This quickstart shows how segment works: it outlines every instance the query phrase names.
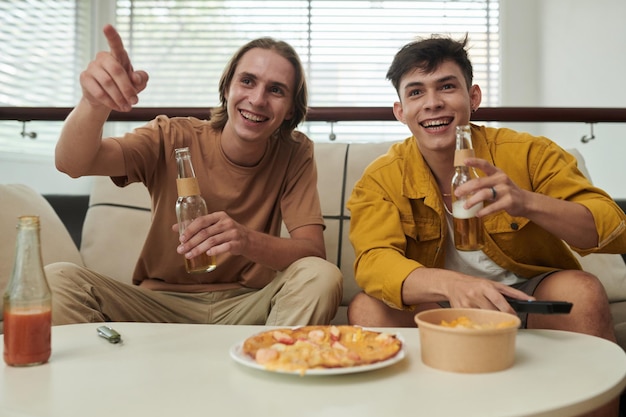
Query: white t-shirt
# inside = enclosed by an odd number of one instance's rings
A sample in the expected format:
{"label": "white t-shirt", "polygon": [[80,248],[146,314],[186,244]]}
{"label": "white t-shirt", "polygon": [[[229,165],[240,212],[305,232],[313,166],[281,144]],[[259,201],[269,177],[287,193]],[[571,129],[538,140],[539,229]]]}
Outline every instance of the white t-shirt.
{"label": "white t-shirt", "polygon": [[481,277],[508,285],[512,285],[525,280],[525,279],[511,272],[504,269],[495,263],[481,250],[473,251],[460,251],[455,248],[454,241],[453,220],[451,214],[446,213],[446,217],[448,228],[451,238],[447,240],[445,264],[445,269],[460,272],[472,276]]}

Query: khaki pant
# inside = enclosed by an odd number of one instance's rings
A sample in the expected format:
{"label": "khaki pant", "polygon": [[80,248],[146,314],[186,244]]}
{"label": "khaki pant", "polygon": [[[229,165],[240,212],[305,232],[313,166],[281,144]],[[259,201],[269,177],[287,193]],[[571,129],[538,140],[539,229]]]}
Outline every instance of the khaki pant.
{"label": "khaki pant", "polygon": [[278,272],[272,282],[262,289],[238,289],[198,293],[190,293],[155,291],[123,283],[71,263],[60,262],[46,266],[45,272],[53,293],[53,325],[76,323],[116,321],[219,324],[242,324],[288,326],[315,324],[328,324],[335,314],[342,297],[342,274],[336,266],[320,258],[308,257],[295,262],[282,272]]}

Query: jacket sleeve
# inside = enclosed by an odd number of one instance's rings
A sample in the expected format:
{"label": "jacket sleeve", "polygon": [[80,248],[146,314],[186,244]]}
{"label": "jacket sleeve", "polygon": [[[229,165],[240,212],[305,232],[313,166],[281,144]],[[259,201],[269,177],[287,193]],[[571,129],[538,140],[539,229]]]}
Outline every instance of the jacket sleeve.
{"label": "jacket sleeve", "polygon": [[412,218],[402,215],[398,208],[375,181],[365,175],[356,185],[348,202],[347,206],[351,213],[350,230],[350,238],[356,254],[355,267],[355,278],[360,287],[368,294],[382,301],[391,307],[398,309],[410,309],[402,304],[402,284],[411,271],[423,265],[406,257],[407,239],[405,234],[408,228],[415,228],[415,223]]}
{"label": "jacket sleeve", "polygon": [[545,147],[543,151],[536,154],[535,163],[531,165],[531,170],[536,186],[536,191],[544,194],[585,205],[593,215],[599,238],[597,247],[583,249],[572,247],[572,249],[582,255],[598,252],[603,253],[626,253],[626,216],[621,209],[605,191],[593,185],[582,173],[578,168],[576,158],[553,143]]}

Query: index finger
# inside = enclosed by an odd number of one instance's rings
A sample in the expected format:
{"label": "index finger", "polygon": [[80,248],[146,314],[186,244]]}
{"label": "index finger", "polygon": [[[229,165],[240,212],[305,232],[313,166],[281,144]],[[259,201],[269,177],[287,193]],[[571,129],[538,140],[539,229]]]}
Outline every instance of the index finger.
{"label": "index finger", "polygon": [[116,30],[112,25],[106,25],[103,30],[103,32],[107,40],[112,56],[119,62],[128,70],[127,65],[129,61],[128,55],[124,47],[123,42],[119,34]]}
{"label": "index finger", "polygon": [[468,158],[464,161],[466,165],[472,167],[477,168],[484,172],[485,174],[489,176],[497,172],[498,168],[494,166],[486,160],[479,158],[472,157]]}

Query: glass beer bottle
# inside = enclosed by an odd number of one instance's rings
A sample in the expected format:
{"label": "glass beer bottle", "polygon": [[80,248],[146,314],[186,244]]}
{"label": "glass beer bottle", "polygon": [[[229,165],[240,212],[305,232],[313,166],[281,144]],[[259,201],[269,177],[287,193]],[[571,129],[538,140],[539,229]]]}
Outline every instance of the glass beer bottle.
{"label": "glass beer bottle", "polygon": [[[176,211],[179,228],[179,234],[182,234],[187,226],[195,219],[208,214],[206,202],[200,193],[198,181],[195,175],[188,147],[176,149],[175,150],[178,172],[177,185],[178,197],[176,203]],[[205,253],[203,253],[191,259],[185,258],[185,265],[188,273],[199,273],[210,272],[216,268],[216,261],[215,256],[210,256]]]}
{"label": "glass beer bottle", "polygon": [[455,247],[459,250],[468,251],[481,250],[483,243],[483,229],[482,218],[476,217],[476,213],[483,208],[483,202],[479,203],[468,209],[464,208],[465,202],[469,195],[459,199],[454,194],[456,188],[473,178],[477,177],[475,170],[471,167],[465,166],[464,160],[475,155],[472,146],[470,125],[456,126],[456,149],[454,159],[454,166],[455,172],[453,176],[451,185],[453,226]]}
{"label": "glass beer bottle", "polygon": [[20,216],[18,222],[18,229],[14,267],[4,294],[3,302],[4,338],[4,362],[11,366],[29,366],[43,364],[49,360],[51,353],[51,292],[44,273],[40,244],[40,222],[38,216]]}

